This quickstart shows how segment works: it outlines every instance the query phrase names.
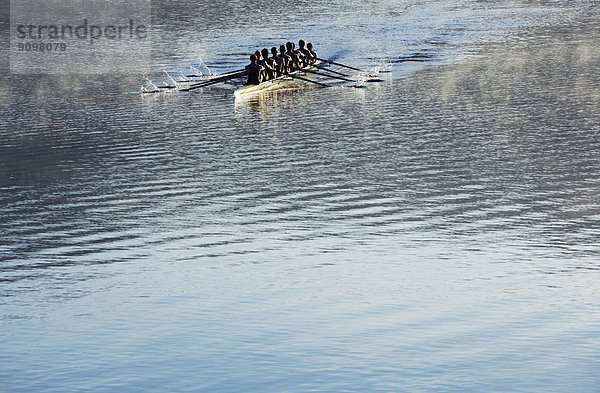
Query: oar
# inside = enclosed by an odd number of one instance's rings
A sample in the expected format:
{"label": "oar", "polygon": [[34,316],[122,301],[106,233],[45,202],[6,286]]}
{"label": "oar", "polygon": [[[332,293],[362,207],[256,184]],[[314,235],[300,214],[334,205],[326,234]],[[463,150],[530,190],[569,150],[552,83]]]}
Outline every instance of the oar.
{"label": "oar", "polygon": [[196,89],[224,82],[241,77],[245,76],[245,72],[241,73],[229,76],[230,77],[214,79],[210,81],[198,83],[185,88],[180,89],[180,91],[184,91],[185,92]]}
{"label": "oar", "polygon": [[[305,72],[323,76],[341,80],[352,82],[358,82],[357,80],[349,79],[333,75],[329,75],[324,73],[319,72],[310,70],[303,70],[303,72]],[[382,82],[383,80],[379,78],[373,78],[365,80],[367,82]]]}
{"label": "oar", "polygon": [[346,78],[333,75],[329,75],[324,73],[310,70],[306,69],[301,71],[304,72],[319,75],[328,77],[345,81],[353,82],[357,82],[355,80],[349,79]]}
{"label": "oar", "polygon": [[361,69],[353,67],[339,63],[329,60],[325,59],[317,58],[317,60],[323,61],[331,64],[350,69],[362,72],[368,72]]}
{"label": "oar", "polygon": [[208,80],[202,81],[191,85],[190,87],[194,87],[196,86],[200,87],[205,84],[212,84],[218,82],[222,82],[242,76],[247,74],[245,70],[241,70],[243,71],[238,71],[234,73],[229,73],[225,75],[217,77],[211,78]]}
{"label": "oar", "polygon": [[221,77],[212,79],[209,81],[202,82],[180,89],[180,91],[184,91],[186,92],[194,89],[203,87],[223,82],[240,77],[242,77],[246,75],[245,71],[241,72],[239,72],[236,74],[229,75],[225,77]]}
{"label": "oar", "polygon": [[299,79],[302,80],[313,83],[319,85],[323,87],[331,87],[328,85],[323,83],[308,79],[309,78],[305,78],[295,75],[289,75],[293,78]]}
{"label": "oar", "polygon": [[239,69],[241,70],[237,70],[218,75],[187,75],[186,77],[205,78],[212,80],[216,78],[225,77],[229,75],[245,71],[245,69]]}
{"label": "oar", "polygon": [[225,81],[228,79],[222,78],[217,78],[219,79],[215,79],[208,81],[206,81],[190,85],[187,87],[181,88],[180,91],[182,91],[186,92],[195,89],[214,84],[220,83]]}
{"label": "oar", "polygon": [[[343,76],[350,77],[350,75],[335,71],[329,68],[313,64],[312,66],[322,70],[325,71],[339,75]],[[374,77],[374,75],[372,74],[368,74],[369,77]],[[378,78],[377,81],[380,81]],[[376,80],[371,80],[374,81]],[[383,72],[382,70],[381,72]]]}
{"label": "oar", "polygon": [[319,69],[329,72],[339,75],[344,76],[348,76],[350,75],[346,74],[336,71],[329,69],[325,67],[314,64],[311,66],[313,66]]}

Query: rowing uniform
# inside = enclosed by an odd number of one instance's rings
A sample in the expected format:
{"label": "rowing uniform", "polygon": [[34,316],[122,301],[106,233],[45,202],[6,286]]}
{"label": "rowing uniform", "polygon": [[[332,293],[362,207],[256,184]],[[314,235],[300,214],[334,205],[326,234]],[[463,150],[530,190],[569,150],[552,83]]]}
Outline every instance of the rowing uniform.
{"label": "rowing uniform", "polygon": [[248,77],[247,84],[252,85],[257,85],[261,83],[264,79],[264,68],[260,65],[256,63],[251,63],[245,67]]}

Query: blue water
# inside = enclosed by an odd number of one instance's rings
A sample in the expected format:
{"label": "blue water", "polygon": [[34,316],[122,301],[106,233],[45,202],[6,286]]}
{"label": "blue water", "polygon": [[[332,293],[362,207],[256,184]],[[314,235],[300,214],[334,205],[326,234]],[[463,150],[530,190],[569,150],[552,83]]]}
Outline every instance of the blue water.
{"label": "blue water", "polygon": [[[13,392],[335,392],[444,391],[595,392],[600,384],[599,242],[600,236],[600,164],[598,12],[590,2],[342,1],[224,3],[153,3],[153,63],[132,75],[1,75],[0,226],[0,391]],[[233,100],[233,84],[177,94],[139,94],[146,77],[158,84],[167,79],[163,69],[176,76],[203,62],[215,73],[240,68],[254,49],[304,37],[314,42],[321,56],[368,69],[385,68],[384,82],[358,89],[343,83],[327,89],[312,86],[268,93],[241,102]]]}

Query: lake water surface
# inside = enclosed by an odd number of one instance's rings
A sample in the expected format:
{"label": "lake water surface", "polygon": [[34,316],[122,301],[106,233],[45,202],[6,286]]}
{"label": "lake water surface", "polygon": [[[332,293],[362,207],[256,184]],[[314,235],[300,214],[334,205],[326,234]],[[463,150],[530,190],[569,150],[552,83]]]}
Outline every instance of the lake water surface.
{"label": "lake water surface", "polygon": [[[154,2],[152,63],[138,73],[123,75],[12,75],[5,69],[0,77],[1,118],[0,173],[0,390],[10,392],[214,392],[521,391],[600,392],[600,33],[600,12],[591,1],[330,1],[276,2]],[[234,101],[232,84],[180,94],[140,94],[140,85],[168,80],[163,69],[176,76],[204,63],[215,73],[240,68],[255,49],[303,38],[313,41],[321,56],[363,68],[387,67],[383,82],[358,88],[345,84],[270,92],[245,101]]]}

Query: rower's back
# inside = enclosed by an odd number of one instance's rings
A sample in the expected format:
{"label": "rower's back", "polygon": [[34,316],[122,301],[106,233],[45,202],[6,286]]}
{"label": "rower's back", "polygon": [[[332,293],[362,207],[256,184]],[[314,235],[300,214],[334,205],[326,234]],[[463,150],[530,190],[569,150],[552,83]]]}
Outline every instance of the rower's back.
{"label": "rower's back", "polygon": [[264,77],[263,75],[264,69],[261,65],[257,64],[257,58],[255,54],[250,56],[250,64],[245,67],[248,76],[247,85],[258,85],[263,81]]}
{"label": "rower's back", "polygon": [[284,58],[278,55],[278,52],[276,47],[272,47],[271,49],[271,53],[272,57],[271,58],[274,65],[277,77],[278,77],[284,74]]}
{"label": "rower's back", "polygon": [[315,50],[313,48],[313,44],[309,42],[307,45],[307,50],[309,54],[311,61],[310,59],[311,64],[314,64],[317,60],[317,54]]}
{"label": "rower's back", "polygon": [[300,60],[297,54],[294,50],[294,44],[291,42],[287,42],[286,45],[286,54],[291,60],[289,67],[291,71],[297,70],[301,67],[300,62]]}
{"label": "rower's back", "polygon": [[264,66],[264,71],[266,79],[268,80],[272,79],[276,77],[276,72],[275,65],[274,61],[270,58],[269,57],[269,51],[266,47],[261,51],[262,57],[261,61],[262,63],[263,68]]}
{"label": "rower's back", "polygon": [[280,53],[279,57],[282,59],[283,65],[283,72],[284,74],[288,74],[291,70],[291,66],[292,58],[287,54],[287,50],[285,45],[281,44],[283,45],[280,45]]}

